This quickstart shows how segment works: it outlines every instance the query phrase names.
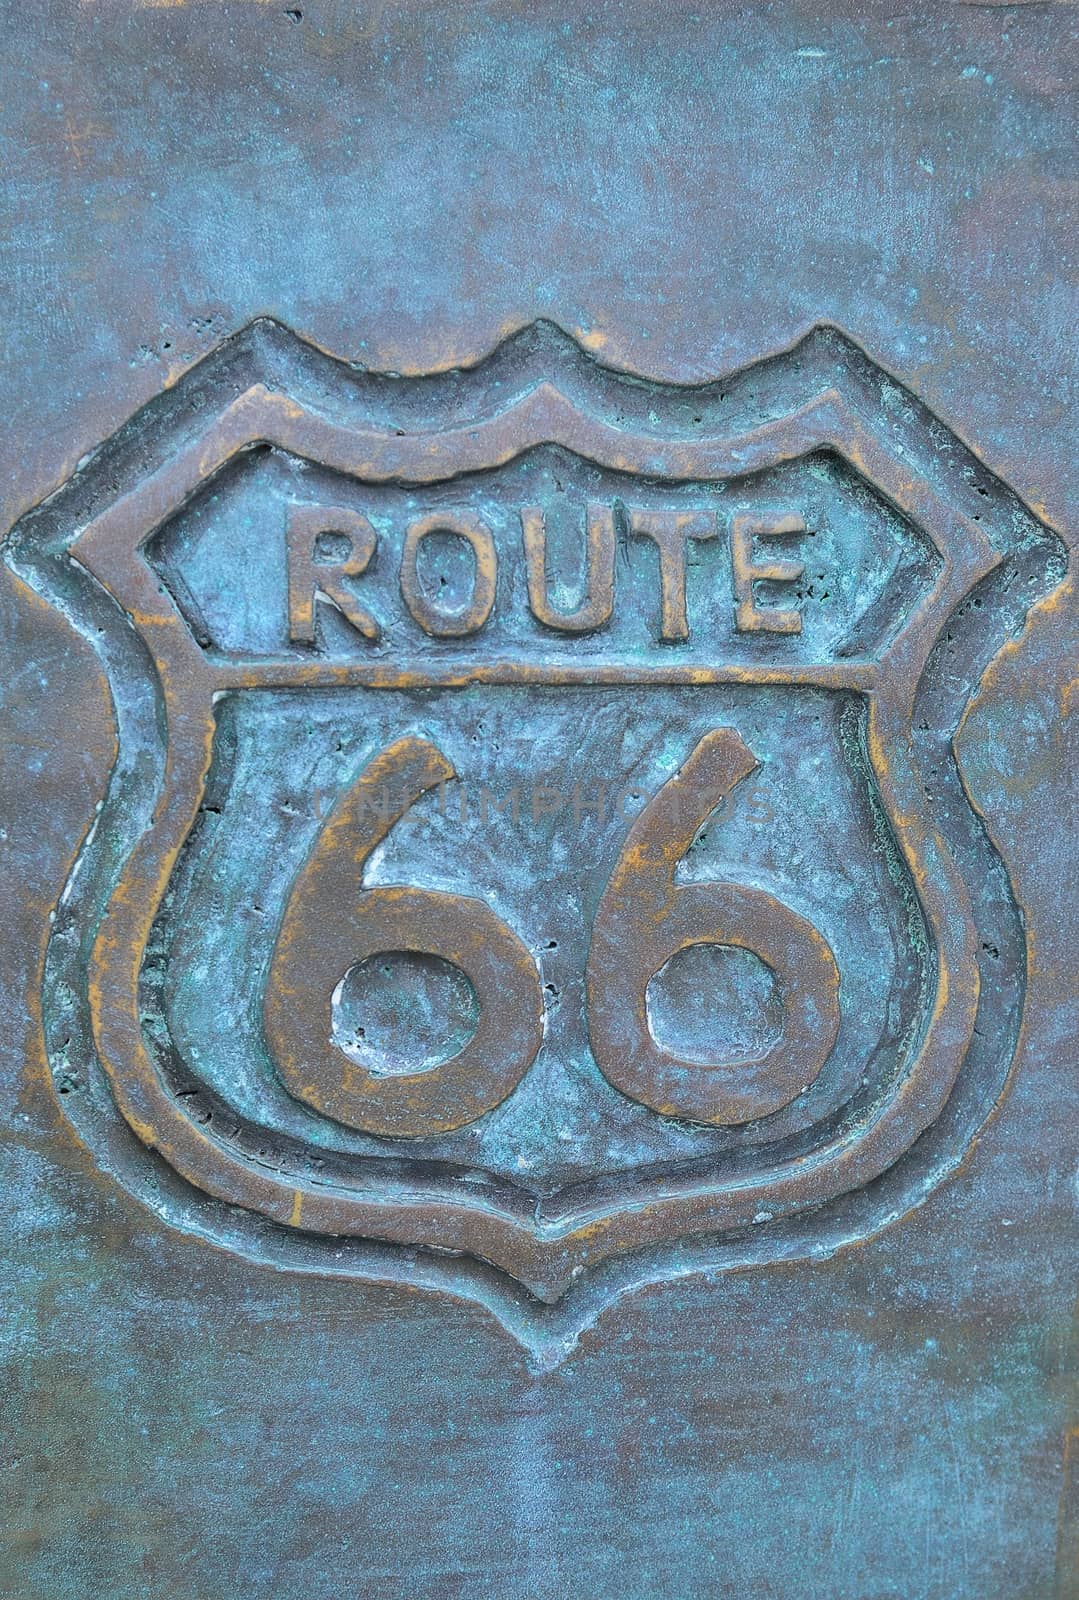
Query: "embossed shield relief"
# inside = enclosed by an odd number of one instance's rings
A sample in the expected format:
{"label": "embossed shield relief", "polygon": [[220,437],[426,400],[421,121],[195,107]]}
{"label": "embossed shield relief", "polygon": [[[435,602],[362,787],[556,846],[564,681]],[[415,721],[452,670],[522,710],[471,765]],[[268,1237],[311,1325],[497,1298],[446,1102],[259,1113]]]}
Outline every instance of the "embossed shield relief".
{"label": "embossed shield relief", "polygon": [[1007,873],[969,801],[952,742],[984,666],[1063,572],[1057,537],[904,387],[833,327],[716,384],[668,389],[610,372],[549,326],[525,328],[474,369],[412,380],[358,372],[262,321],[226,344],[140,413],[11,533],[7,561],[99,650],[113,695],[118,749],[111,785],[55,913],[43,994],[49,1052],[61,1102],[101,1164],[176,1226],[278,1267],[435,1287],[483,1301],[542,1359],[556,1359],[606,1303],[651,1279],[833,1252],[897,1220],[955,1169],[1003,1093],[1022,1022],[1026,950]]}

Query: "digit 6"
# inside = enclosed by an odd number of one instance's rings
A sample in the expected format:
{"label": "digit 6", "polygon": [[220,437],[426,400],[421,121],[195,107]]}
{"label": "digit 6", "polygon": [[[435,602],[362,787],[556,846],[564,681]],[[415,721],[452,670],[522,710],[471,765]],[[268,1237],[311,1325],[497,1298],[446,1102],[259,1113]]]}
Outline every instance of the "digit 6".
{"label": "digit 6", "polygon": [[[764,890],[725,882],[677,885],[673,875],[702,821],[758,764],[734,729],[721,728],[704,735],[677,774],[659,790],[632,825],[596,913],[587,968],[588,1022],[593,1054],[605,1077],[627,1096],[663,1114],[717,1126],[744,1123],[780,1110],[816,1077],[835,1044],[839,1026],[838,971],[828,943],[812,924]],[[649,1026],[645,993],[651,979],[676,952],[701,943],[740,947],[754,953],[772,970],[783,1001],[783,1026],[777,1043],[758,1055],[703,1064],[681,1061],[657,1045]]]}
{"label": "digit 6", "polygon": [[[283,1081],[294,1095],[347,1127],[389,1136],[421,1136],[450,1131],[474,1120],[511,1094],[535,1058],[543,1035],[543,998],[538,971],[527,948],[484,902],[470,897],[402,886],[363,888],[362,873],[367,858],[416,798],[456,774],[444,756],[427,740],[407,736],[375,757],[336,805],[291,892],[273,951],[264,1006],[264,1029]],[[394,951],[437,955],[459,967],[471,982],[480,1008],[474,1036],[456,1055],[425,1071],[380,1075],[355,1062],[332,1041],[332,1001],[336,987],[351,968],[374,954]]]}

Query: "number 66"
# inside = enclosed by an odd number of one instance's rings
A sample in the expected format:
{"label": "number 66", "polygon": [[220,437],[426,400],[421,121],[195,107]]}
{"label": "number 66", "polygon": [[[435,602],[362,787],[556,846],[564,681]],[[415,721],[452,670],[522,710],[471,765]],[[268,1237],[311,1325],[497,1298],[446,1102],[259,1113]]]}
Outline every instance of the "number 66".
{"label": "number 66", "polygon": [[[373,850],[417,798],[456,774],[431,741],[407,736],[376,756],[334,808],[291,893],[273,951],[264,1008],[267,1039],[290,1092],[341,1123],[376,1134],[411,1137],[450,1131],[473,1121],[511,1094],[537,1055],[543,1036],[543,987],[534,960],[518,936],[481,899],[406,886],[363,887],[363,869]],[[812,924],[764,890],[726,882],[676,884],[675,871],[703,820],[757,765],[736,731],[722,727],[706,734],[633,822],[596,913],[586,971],[588,1028],[595,1061],[609,1082],[629,1097],[664,1114],[710,1125],[738,1124],[779,1110],[816,1077],[835,1044],[839,1024],[838,973],[830,947]],[[365,957],[390,950],[436,955],[456,965],[471,981],[481,1009],[475,1034],[457,1054],[421,1073],[380,1074],[345,1056],[332,1039],[332,995],[346,972]],[[675,953],[695,944],[734,946],[753,952],[774,972],[782,999],[783,1023],[778,1041],[759,1054],[705,1063],[682,1061],[657,1044],[649,1027],[646,998],[649,981]],[[398,793],[393,807],[381,801],[391,783]]]}

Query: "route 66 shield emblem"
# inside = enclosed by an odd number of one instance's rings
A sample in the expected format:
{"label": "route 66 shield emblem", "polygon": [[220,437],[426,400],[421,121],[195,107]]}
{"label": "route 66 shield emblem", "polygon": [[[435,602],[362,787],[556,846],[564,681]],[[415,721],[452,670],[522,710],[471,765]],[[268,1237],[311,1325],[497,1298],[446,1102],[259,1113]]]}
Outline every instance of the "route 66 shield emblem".
{"label": "route 66 shield emblem", "polygon": [[612,372],[546,324],[524,329],[473,369],[411,379],[361,372],[260,321],[229,341],[130,421],[9,536],[7,562],[96,646],[113,694],[118,749],[110,786],[57,907],[44,974],[43,1011],[53,1075],[66,1112],[101,1164],[173,1225],[282,1268],[437,1288],[485,1303],[539,1360],[557,1360],[611,1300],[657,1279],[833,1252],[898,1220],[956,1168],[1005,1090],[1022,1020],[1027,949],[1008,875],[968,797],[954,742],[985,665],[1064,574],[1058,537],[900,384],[830,326],[723,382],[679,389]]}

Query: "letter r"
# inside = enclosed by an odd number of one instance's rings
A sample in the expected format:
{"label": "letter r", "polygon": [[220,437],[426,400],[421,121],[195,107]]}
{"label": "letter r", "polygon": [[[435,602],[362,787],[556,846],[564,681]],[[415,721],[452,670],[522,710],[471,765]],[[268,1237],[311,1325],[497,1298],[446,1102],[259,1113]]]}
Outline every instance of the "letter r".
{"label": "letter r", "polygon": [[[292,507],[287,534],[289,638],[293,642],[311,644],[316,642],[316,602],[319,597],[331,603],[362,636],[375,642],[382,634],[378,621],[359,604],[347,581],[360,576],[371,562],[377,543],[377,534],[367,518],[354,510],[329,510],[315,506]],[[320,554],[319,541],[328,534],[347,539],[349,548],[345,557],[334,561]]]}

